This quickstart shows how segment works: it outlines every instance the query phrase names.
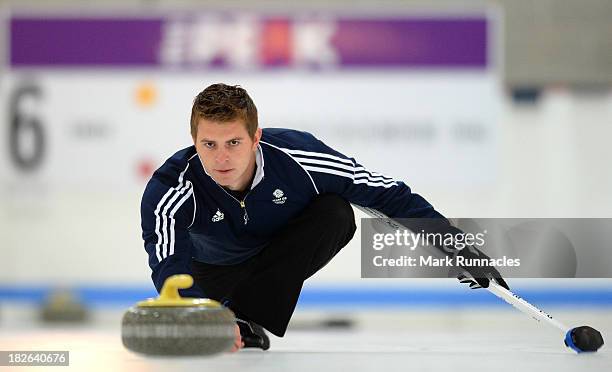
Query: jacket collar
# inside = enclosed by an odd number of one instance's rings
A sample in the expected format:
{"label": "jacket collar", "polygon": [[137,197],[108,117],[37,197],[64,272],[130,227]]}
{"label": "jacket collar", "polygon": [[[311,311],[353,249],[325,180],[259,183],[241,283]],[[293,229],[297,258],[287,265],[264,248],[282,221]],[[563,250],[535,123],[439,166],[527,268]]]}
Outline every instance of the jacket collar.
{"label": "jacket collar", "polygon": [[252,189],[260,183],[264,176],[264,159],[262,149],[260,145],[260,144],[257,145],[255,161],[256,159],[256,172],[252,183],[251,188]]}

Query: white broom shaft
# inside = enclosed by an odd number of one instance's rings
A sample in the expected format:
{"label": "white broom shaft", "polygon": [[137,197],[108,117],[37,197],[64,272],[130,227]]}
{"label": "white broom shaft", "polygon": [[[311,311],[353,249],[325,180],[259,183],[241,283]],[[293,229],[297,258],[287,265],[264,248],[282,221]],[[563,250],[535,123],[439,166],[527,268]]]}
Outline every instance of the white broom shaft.
{"label": "white broom shaft", "polygon": [[565,334],[569,328],[555,319],[547,313],[539,309],[522,298],[491,280],[489,285],[488,290],[514,307],[538,321],[543,321],[559,329]]}

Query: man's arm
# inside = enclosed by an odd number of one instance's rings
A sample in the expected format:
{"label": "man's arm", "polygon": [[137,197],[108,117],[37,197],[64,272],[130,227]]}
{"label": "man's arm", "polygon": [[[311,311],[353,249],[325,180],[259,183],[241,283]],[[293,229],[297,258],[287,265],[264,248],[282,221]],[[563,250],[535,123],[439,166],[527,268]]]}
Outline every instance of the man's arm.
{"label": "man's arm", "polygon": [[[444,234],[463,234],[461,230],[455,227],[426,200],[418,194],[412,192],[409,186],[402,182],[369,170],[357,162],[354,158],[350,158],[331,148],[310,134],[301,132],[301,136],[306,136],[304,150],[286,150],[309,173],[319,193],[337,193],[354,204],[379,211],[391,218],[398,219],[406,219],[404,225],[412,231],[423,231]],[[492,277],[504,287],[508,287],[496,268],[467,267],[463,268],[477,281],[478,285],[484,287],[488,286],[488,278]],[[437,247],[449,255],[460,255],[472,257],[487,258],[485,254],[473,247],[462,250],[447,246]]]}
{"label": "man's arm", "polygon": [[290,133],[292,139],[300,149],[283,149],[297,161],[309,174],[313,181],[318,193],[334,193],[340,195],[352,203],[361,206],[377,210],[392,218],[444,218],[431,204],[418,194],[412,192],[409,186],[403,182],[370,170],[357,162],[354,158],[350,158],[326,145],[309,133],[295,131]]}
{"label": "man's arm", "polygon": [[[159,293],[167,277],[176,274],[191,274],[192,251],[193,247],[188,232],[188,227],[192,224],[194,215],[193,186],[191,182],[181,179],[175,186],[168,186],[154,178],[148,183],[143,196],[141,206],[141,223],[145,249],[149,256],[149,265],[152,270],[152,280]],[[180,289],[180,295],[188,297],[204,297],[203,291],[195,285],[189,289]]]}

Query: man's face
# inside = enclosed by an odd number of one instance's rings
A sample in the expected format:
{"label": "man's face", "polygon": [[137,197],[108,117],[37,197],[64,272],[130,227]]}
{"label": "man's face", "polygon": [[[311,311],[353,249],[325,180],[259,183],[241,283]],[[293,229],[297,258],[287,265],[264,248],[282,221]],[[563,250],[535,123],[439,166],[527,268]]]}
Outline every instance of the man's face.
{"label": "man's face", "polygon": [[219,123],[200,118],[198,122],[197,136],[195,140],[195,146],[198,154],[208,174],[220,185],[233,190],[244,190],[249,186],[255,170],[255,156],[257,146],[261,137],[261,128],[257,129],[254,138],[249,137],[245,123],[239,119],[231,122]]}

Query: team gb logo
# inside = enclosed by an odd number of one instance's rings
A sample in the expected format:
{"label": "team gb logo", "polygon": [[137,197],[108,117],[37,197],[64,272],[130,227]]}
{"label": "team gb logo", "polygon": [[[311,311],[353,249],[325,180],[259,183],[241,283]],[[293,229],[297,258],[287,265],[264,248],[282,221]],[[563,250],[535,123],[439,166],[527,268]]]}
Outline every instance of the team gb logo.
{"label": "team gb logo", "polygon": [[271,200],[276,204],[283,204],[286,202],[287,198],[282,190],[278,189],[276,189],[273,193],[274,199]]}

